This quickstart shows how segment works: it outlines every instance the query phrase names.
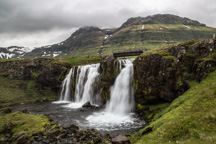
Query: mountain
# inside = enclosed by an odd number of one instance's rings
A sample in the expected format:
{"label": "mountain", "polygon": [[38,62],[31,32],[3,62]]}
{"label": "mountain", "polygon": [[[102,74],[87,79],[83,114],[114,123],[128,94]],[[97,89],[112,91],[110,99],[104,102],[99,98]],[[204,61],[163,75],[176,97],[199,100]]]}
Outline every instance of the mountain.
{"label": "mountain", "polygon": [[216,28],[209,27],[197,21],[191,20],[187,18],[183,18],[175,15],[165,14],[158,14],[153,16],[141,17],[135,17],[129,19],[118,28],[112,29],[102,29],[95,27],[83,27],[74,32],[69,38],[62,42],[57,44],[40,47],[35,49],[30,52],[23,55],[23,58],[48,57],[64,57],[84,55],[109,54],[113,52],[133,50],[137,50],[140,49],[145,50],[163,46],[169,44],[177,43],[193,39],[210,38],[216,33]]}
{"label": "mountain", "polygon": [[9,46],[11,47],[5,47],[7,48],[0,47],[0,59],[10,59],[17,58],[21,58],[27,53],[31,52],[32,50],[31,48],[25,47],[13,46]]}

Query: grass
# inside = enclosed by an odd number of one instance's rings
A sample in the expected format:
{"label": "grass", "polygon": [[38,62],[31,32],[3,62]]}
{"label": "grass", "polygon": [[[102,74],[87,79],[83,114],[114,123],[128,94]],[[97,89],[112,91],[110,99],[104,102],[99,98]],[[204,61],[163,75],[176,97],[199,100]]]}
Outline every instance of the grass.
{"label": "grass", "polygon": [[150,125],[135,134],[131,139],[132,143],[143,144],[159,144],[173,143],[196,144],[200,144],[207,143],[205,144],[215,143],[216,139],[216,78],[216,71],[214,71],[204,80],[201,83],[191,82],[191,88],[182,95],[177,98],[171,103],[169,107],[166,108],[154,116],[154,121],[150,123]]}
{"label": "grass", "polygon": [[162,56],[170,56],[170,52],[169,54],[168,49],[169,47],[168,46],[164,46],[162,47],[161,47],[153,49],[146,51],[142,54],[141,53],[140,57],[144,57],[154,54],[160,54]]}
{"label": "grass", "polygon": [[[12,129],[12,134],[15,135],[26,134],[24,135],[30,136],[33,134],[41,132],[43,132],[47,126],[51,125],[51,123],[48,118],[43,115],[37,115],[27,114],[19,112],[12,112],[14,113],[6,114],[0,114],[0,131],[2,131],[4,126],[8,122],[12,123],[14,126]],[[4,133],[0,133],[0,137],[3,137],[4,135]]]}
{"label": "grass", "polygon": [[0,59],[0,62],[4,62],[13,61],[17,61],[19,59]]}
{"label": "grass", "polygon": [[40,90],[36,88],[36,84],[33,80],[29,81],[15,80],[8,79],[7,77],[1,77],[0,75],[0,106],[3,107],[9,106],[22,103],[25,103],[47,100],[55,100],[57,95],[48,88],[43,87],[45,88],[42,90]]}
{"label": "grass", "polygon": [[73,66],[76,66],[89,64],[98,63],[103,59],[104,59],[104,57],[100,55],[94,55],[90,56],[76,56],[67,58],[63,58],[63,60],[69,63]]}

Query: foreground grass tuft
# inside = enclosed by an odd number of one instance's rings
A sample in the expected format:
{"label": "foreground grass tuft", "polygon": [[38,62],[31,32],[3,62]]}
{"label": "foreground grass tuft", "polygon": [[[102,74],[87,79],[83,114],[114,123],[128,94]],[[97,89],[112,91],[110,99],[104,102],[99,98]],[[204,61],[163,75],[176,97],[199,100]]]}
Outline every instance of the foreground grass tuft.
{"label": "foreground grass tuft", "polygon": [[[17,135],[24,134],[28,136],[32,136],[32,134],[37,134],[35,133],[43,132],[47,126],[51,125],[51,123],[48,118],[43,115],[37,115],[27,114],[19,112],[12,112],[14,113],[6,114],[0,114],[0,131],[3,131],[6,124],[6,123],[10,122],[13,126],[10,127],[12,127],[11,132],[14,136]],[[4,135],[5,134],[1,132],[0,135],[1,133],[0,137],[3,137]]]}

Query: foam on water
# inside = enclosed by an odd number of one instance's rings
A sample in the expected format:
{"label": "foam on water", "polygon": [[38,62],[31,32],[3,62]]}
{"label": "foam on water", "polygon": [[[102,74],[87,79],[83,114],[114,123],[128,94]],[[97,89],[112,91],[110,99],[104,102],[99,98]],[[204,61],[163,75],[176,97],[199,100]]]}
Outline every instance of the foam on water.
{"label": "foam on water", "polygon": [[85,127],[94,128],[98,130],[108,131],[119,130],[124,130],[134,128],[138,128],[143,125],[143,122],[138,119],[134,113],[129,113],[128,115],[124,115],[124,116],[116,114],[103,111],[104,112],[98,112],[91,115],[86,118],[87,122]]}
{"label": "foam on water", "polygon": [[70,101],[54,101],[51,103],[56,104],[67,104],[72,102]]}
{"label": "foam on water", "polygon": [[87,122],[86,126],[105,131],[124,129],[137,128],[144,124],[140,121],[132,111],[134,110],[134,103],[133,88],[134,90],[133,83],[133,64],[131,60],[118,60],[118,66],[120,70],[120,72],[116,79],[115,83],[111,89],[111,93],[110,100],[107,104],[105,109],[101,112],[94,113],[86,118]]}

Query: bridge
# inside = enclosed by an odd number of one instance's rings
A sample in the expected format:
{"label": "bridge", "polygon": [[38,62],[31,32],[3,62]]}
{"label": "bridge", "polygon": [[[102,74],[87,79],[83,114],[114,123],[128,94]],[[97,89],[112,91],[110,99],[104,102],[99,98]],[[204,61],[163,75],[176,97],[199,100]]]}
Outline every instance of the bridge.
{"label": "bridge", "polygon": [[113,53],[114,58],[120,57],[131,56],[136,56],[141,54],[144,52],[141,50],[137,51],[131,51],[121,52]]}

